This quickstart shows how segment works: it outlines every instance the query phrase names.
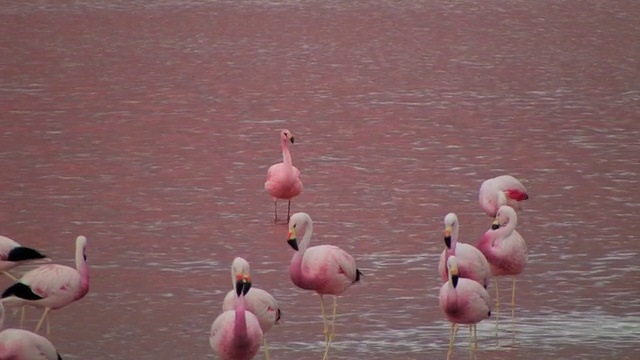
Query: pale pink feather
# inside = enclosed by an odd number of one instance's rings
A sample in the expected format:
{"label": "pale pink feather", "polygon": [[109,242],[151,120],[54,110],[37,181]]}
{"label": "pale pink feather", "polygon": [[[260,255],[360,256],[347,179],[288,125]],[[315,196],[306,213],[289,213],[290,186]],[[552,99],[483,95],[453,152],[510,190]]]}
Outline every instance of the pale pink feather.
{"label": "pale pink feather", "polygon": [[[491,313],[490,304],[490,297],[485,288],[475,281],[463,278],[458,278],[455,288],[450,277],[446,283],[441,286],[439,296],[439,304],[443,312],[449,321],[456,324],[475,324],[489,317]],[[455,256],[448,258],[448,266],[451,262],[455,262]]]}
{"label": "pale pink feather", "polygon": [[219,360],[246,360],[253,359],[259,350],[261,343],[263,334],[257,317],[247,309],[244,296],[236,297],[234,300],[234,310],[225,311],[216,318],[211,327],[210,336],[210,346]]}
{"label": "pale pink feather", "polygon": [[527,249],[526,244],[522,236],[515,230],[517,223],[517,215],[514,209],[503,204],[498,211],[497,218],[501,225],[498,229],[486,231],[477,244],[477,248],[484,254],[491,267],[492,276],[517,275],[523,272],[527,260]]}
{"label": "pale pink feather", "polygon": [[[502,175],[484,181],[481,185],[479,192],[479,202],[486,214],[494,218],[500,205],[507,205],[520,209],[520,202],[528,199],[529,197],[526,189],[522,183],[512,176],[508,175]],[[507,203],[500,203],[501,193],[502,192]]]}

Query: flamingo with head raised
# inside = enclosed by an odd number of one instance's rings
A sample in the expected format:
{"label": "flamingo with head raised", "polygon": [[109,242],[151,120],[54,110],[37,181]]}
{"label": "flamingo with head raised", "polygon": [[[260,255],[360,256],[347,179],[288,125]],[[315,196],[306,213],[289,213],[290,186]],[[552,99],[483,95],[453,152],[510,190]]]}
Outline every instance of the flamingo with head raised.
{"label": "flamingo with head raised", "polygon": [[302,192],[303,185],[300,179],[300,172],[292,163],[292,159],[288,147],[289,141],[292,145],[294,142],[294,137],[289,130],[285,129],[280,133],[283,162],[275,164],[269,167],[266,180],[264,186],[268,193],[273,197],[274,203],[274,222],[277,222],[277,199],[283,199],[288,200],[287,222],[290,217],[291,200]]}

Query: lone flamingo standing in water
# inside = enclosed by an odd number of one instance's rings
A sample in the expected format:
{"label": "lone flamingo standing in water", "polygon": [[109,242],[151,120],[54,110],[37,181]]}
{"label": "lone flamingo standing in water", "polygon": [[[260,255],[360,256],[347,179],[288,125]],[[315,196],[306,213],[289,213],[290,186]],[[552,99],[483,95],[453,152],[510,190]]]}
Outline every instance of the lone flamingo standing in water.
{"label": "lone flamingo standing in water", "polygon": [[300,179],[300,172],[292,163],[292,159],[288,147],[289,142],[294,143],[294,137],[287,129],[281,130],[281,142],[283,162],[272,165],[268,170],[265,186],[266,191],[274,198],[274,221],[277,222],[277,199],[288,199],[287,222],[290,218],[291,199],[300,194],[303,189],[303,185]]}
{"label": "lone flamingo standing in water", "polygon": [[[75,257],[76,269],[64,265],[52,264],[41,266],[26,273],[14,284],[5,290],[2,294],[2,302],[6,304],[29,305],[45,309],[34,331],[38,332],[45,318],[47,319],[47,334],[50,335],[49,312],[63,307],[84,297],[89,289],[89,275],[85,252],[88,240],[83,236],[78,236],[76,240],[76,252]],[[21,323],[25,319],[21,318]]]}
{"label": "lone flamingo standing in water", "polygon": [[[267,360],[269,359],[269,353],[266,338],[266,334],[274,325],[278,324],[281,317],[281,311],[276,300],[271,294],[264,290],[258,288],[252,287],[250,292],[245,295],[246,308],[257,317],[262,331],[265,350],[265,356]],[[244,258],[236,257],[233,261],[231,266],[232,284],[235,288],[236,279],[241,278],[246,279],[250,279],[250,265]],[[226,296],[223,302],[223,311],[235,310],[235,302],[237,297],[236,290],[231,290]]]}
{"label": "lone flamingo standing in water", "polygon": [[[327,359],[330,345],[334,335],[337,303],[336,305],[336,297],[341,295],[352,285],[359,281],[362,275],[351,255],[340,248],[332,245],[321,245],[309,247],[313,229],[312,220],[308,214],[300,212],[293,215],[289,222],[288,244],[296,251],[292,258],[290,265],[290,274],[292,282],[301,289],[312,290],[319,294],[323,319],[325,339],[325,351],[323,359]],[[329,334],[323,295],[334,295],[333,310],[330,335]],[[297,231],[304,228],[304,235],[299,247],[297,240]]]}
{"label": "lone flamingo standing in water", "polygon": [[446,247],[443,251],[439,261],[438,270],[444,282],[448,281],[448,273],[446,264],[449,257],[455,254],[457,261],[460,278],[467,278],[478,282],[486,289],[490,281],[490,268],[486,258],[476,247],[468,244],[458,242],[459,234],[459,222],[456,213],[450,213],[445,216],[444,222],[445,226],[444,239]]}
{"label": "lone flamingo standing in water", "polygon": [[34,249],[22,246],[18,243],[8,237],[0,236],[0,271],[14,282],[18,279],[8,271],[22,264],[32,260],[43,259],[47,257]]}
{"label": "lone flamingo standing in water", "polygon": [[476,324],[481,321],[490,317],[491,313],[490,304],[490,297],[485,288],[476,281],[459,277],[459,270],[457,265],[456,256],[451,256],[447,259],[448,277],[448,281],[441,286],[439,297],[439,304],[445,315],[451,323],[450,342],[447,357],[448,360],[452,352],[455,335],[455,324],[465,324],[469,325],[470,335],[470,340],[473,335],[475,345],[473,346],[474,354],[477,349],[477,333]]}
{"label": "lone flamingo standing in water", "polygon": [[251,287],[250,279],[238,274],[235,286],[235,290],[234,309],[225,311],[216,318],[211,327],[210,336],[210,345],[217,359],[222,360],[246,360],[253,359],[257,353],[260,347],[262,335],[263,335],[258,318],[247,309],[245,298]]}
{"label": "lone flamingo standing in water", "polygon": [[[7,359],[46,360],[63,360],[57,352],[52,343],[44,337],[22,329],[5,329],[0,332],[0,359]],[[2,328],[4,320],[5,310],[3,305],[0,301],[0,330]]]}
{"label": "lone flamingo standing in water", "polygon": [[477,247],[486,257],[490,265],[492,275],[495,279],[496,295],[496,317],[499,319],[500,304],[499,299],[498,276],[513,275],[512,304],[512,318],[514,318],[515,306],[516,276],[522,273],[527,261],[527,249],[525,241],[519,233],[515,230],[517,223],[517,215],[515,210],[509,206],[503,205],[499,209],[492,225],[492,229],[488,230],[477,243]]}
{"label": "lone flamingo standing in water", "polygon": [[495,218],[498,208],[502,205],[508,205],[514,208],[520,209],[520,202],[529,199],[526,189],[522,183],[512,176],[508,175],[502,175],[484,181],[481,185],[479,192],[479,203],[487,215]]}

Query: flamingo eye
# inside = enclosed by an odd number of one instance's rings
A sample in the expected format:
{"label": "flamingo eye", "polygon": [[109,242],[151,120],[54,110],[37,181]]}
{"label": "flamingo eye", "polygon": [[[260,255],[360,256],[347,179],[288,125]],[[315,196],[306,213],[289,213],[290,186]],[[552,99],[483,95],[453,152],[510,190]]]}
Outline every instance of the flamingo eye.
{"label": "flamingo eye", "polygon": [[294,223],[293,228],[296,228],[296,224],[295,225]]}

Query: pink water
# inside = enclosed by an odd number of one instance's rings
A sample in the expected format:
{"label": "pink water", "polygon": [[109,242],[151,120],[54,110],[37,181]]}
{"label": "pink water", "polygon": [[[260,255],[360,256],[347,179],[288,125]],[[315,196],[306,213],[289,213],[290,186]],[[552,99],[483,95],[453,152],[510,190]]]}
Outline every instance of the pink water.
{"label": "pink water", "polygon": [[[287,226],[272,224],[273,204],[262,187],[268,166],[280,160],[278,131],[286,127],[294,133],[293,162],[302,172],[305,190],[293,203],[293,211],[307,211],[315,221],[314,244],[335,243],[353,254],[366,279],[339,299],[337,334],[331,359],[416,359],[445,358],[449,327],[438,306],[437,258],[442,250],[443,217],[452,210],[460,216],[462,241],[474,243],[491,223],[477,202],[477,191],[483,179],[507,172],[522,179],[531,193],[517,227],[529,246],[529,264],[518,280],[516,325],[505,322],[496,338],[493,319],[479,324],[479,359],[635,359],[640,345],[640,63],[640,3],[636,1],[336,1],[162,1],[16,1],[0,0],[0,233],[45,252],[57,262],[73,266],[74,240],[79,233],[88,236],[92,287],[86,298],[52,314],[53,340],[64,359],[211,359],[208,331],[230,286],[229,264],[236,255],[251,261],[254,285],[272,291],[282,306],[284,322],[268,334],[272,360],[321,359],[323,339],[318,297],[293,287],[286,270],[293,251],[286,245]],[[462,328],[453,358],[466,358],[467,332]],[[29,308],[29,328],[34,327],[40,314]],[[508,303],[509,282],[502,279],[503,303]],[[19,315],[8,312],[7,326],[17,326]]]}

